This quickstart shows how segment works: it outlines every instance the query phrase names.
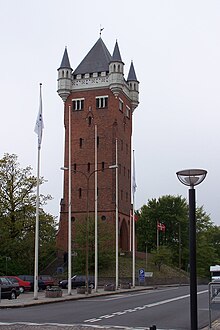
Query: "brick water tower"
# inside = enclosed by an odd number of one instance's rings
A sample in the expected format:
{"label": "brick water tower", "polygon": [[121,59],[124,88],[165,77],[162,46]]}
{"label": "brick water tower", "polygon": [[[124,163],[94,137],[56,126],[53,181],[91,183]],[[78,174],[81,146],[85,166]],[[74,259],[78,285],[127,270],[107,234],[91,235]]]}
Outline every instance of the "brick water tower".
{"label": "brick water tower", "polygon": [[[124,77],[124,66],[117,41],[116,42],[112,56],[100,36],[98,40],[79,65],[73,71],[71,67],[67,50],[66,48],[58,72],[58,93],[64,103],[64,118],[65,136],[64,159],[64,171],[63,198],[61,198],[59,228],[57,235],[57,247],[60,252],[66,253],[68,243],[68,199],[71,195],[71,210],[72,236],[74,240],[77,221],[87,216],[88,206],[90,217],[95,218],[95,204],[97,217],[107,225],[115,225],[116,214],[118,213],[119,248],[124,251],[130,251],[131,225],[130,221],[131,199],[131,151],[132,115],[139,102],[139,85],[132,61],[127,78]],[[116,169],[110,168],[117,163],[118,167],[116,180]],[[118,203],[116,212],[116,187],[117,189]],[[69,177],[71,172],[71,188]],[[69,171],[69,164],[71,164],[71,171]]]}

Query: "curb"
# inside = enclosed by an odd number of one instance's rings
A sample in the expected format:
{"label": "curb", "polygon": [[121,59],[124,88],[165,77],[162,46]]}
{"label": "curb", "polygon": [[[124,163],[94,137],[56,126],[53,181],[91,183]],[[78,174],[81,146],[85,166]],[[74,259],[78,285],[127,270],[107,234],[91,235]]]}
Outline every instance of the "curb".
{"label": "curb", "polygon": [[[27,301],[23,301],[15,300],[9,300],[5,299],[0,300],[0,309],[11,308],[19,308],[33,306],[46,304],[62,302],[67,301],[78,300],[104,296],[113,295],[119,294],[127,292],[136,292],[146,290],[152,290],[156,288],[152,286],[153,287],[140,287],[128,289],[119,289],[116,291],[110,291],[94,292],[90,294],[80,294],[74,293],[74,295],[66,295],[63,297],[49,298],[45,298],[45,296],[42,296],[35,300],[34,299]],[[27,296],[28,293],[23,294]],[[6,300],[5,304],[4,302]]]}

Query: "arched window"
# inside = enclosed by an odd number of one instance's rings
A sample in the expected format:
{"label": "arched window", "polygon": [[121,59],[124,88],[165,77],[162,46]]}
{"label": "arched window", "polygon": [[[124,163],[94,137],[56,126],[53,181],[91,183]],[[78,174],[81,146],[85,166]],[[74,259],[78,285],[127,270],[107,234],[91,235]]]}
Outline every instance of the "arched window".
{"label": "arched window", "polygon": [[62,78],[64,78],[64,70],[62,70]]}
{"label": "arched window", "polygon": [[83,197],[82,196],[82,190],[83,189],[79,188],[79,198]]}
{"label": "arched window", "polygon": [[116,71],[116,65],[114,63],[113,70],[115,73]]}
{"label": "arched window", "polygon": [[88,172],[90,172],[90,167],[91,169],[90,162],[88,162],[87,167]]}
{"label": "arched window", "polygon": [[120,72],[120,65],[118,65],[118,72]]}
{"label": "arched window", "polygon": [[68,79],[69,75],[69,72],[67,70],[66,72],[66,76]]}

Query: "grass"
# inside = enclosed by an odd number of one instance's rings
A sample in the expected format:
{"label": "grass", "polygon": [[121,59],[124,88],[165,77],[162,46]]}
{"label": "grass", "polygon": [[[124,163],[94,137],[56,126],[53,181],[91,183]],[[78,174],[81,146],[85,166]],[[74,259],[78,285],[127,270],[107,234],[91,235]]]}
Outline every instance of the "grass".
{"label": "grass", "polygon": [[[149,254],[147,262],[147,269],[146,266],[146,259],[144,258],[136,257],[135,264],[135,269],[136,277],[138,277],[138,270],[143,269],[148,272],[153,272],[154,279],[162,280],[163,278],[170,279],[177,279],[175,278],[184,279],[188,278],[187,273],[175,267],[166,265],[162,265],[160,271],[158,269],[153,262],[151,257]],[[132,273],[133,263],[131,254],[125,255],[119,255],[119,278],[132,278]],[[108,268],[103,269],[105,270],[100,270],[99,277],[115,277],[115,260],[109,264]]]}

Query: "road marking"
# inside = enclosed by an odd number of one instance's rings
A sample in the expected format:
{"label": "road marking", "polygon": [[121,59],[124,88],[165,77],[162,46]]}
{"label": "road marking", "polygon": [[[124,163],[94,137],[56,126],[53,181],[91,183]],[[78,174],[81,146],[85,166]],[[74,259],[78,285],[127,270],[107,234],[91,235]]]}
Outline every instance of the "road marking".
{"label": "road marking", "polygon": [[[138,306],[132,309],[127,309],[123,311],[114,312],[114,313],[101,316],[100,316],[97,318],[88,319],[83,322],[91,322],[91,323],[100,321],[103,319],[105,319],[117,316],[123,315],[127,313],[137,312],[138,311],[143,310],[147,308],[151,308],[157,306],[175,301],[183,299],[190,297],[190,294],[186,294],[188,295],[185,295],[157,302],[154,303],[141,306]],[[209,290],[205,290],[203,291],[197,292],[198,295],[201,294],[205,293]]]}
{"label": "road marking", "polygon": [[177,287],[173,287],[175,288],[170,288],[160,289],[156,291],[152,289],[153,290],[144,290],[140,292],[136,293],[126,293],[122,295],[123,294],[117,294],[117,296],[107,296],[103,298],[99,299],[98,298],[94,299],[88,299],[81,301],[83,304],[83,301],[91,302],[98,301],[96,302],[105,301],[109,301],[123,299],[130,297],[132,298],[133,297],[142,295],[146,295],[151,294],[157,292],[157,293],[169,291],[173,290],[177,290],[179,288]]}

